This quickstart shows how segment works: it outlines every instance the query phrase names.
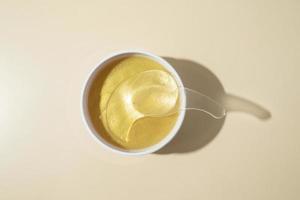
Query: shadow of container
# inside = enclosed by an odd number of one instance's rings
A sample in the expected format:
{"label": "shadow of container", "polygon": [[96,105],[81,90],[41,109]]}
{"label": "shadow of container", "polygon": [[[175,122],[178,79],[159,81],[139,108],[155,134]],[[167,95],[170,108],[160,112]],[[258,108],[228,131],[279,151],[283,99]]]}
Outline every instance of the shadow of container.
{"label": "shadow of container", "polygon": [[[182,126],[180,130],[174,139],[164,148],[157,152],[158,154],[181,153],[187,153],[192,152],[198,150],[202,148],[211,142],[217,135],[220,131],[225,121],[225,117],[221,119],[215,119],[211,117],[205,113],[196,111],[187,112]],[[168,57],[164,57],[176,70],[181,78],[185,87],[193,89],[198,91],[208,96],[216,101],[221,103],[222,99],[225,95],[225,91],[221,83],[217,77],[209,70],[205,67],[193,61],[182,59],[177,59]]]}
{"label": "shadow of container", "polygon": [[[227,113],[232,112],[240,112],[247,113],[261,120],[266,120],[271,118],[271,113],[266,109],[260,105],[254,102],[244,98],[231,94],[225,92],[224,88],[218,78],[208,69],[200,64],[190,60],[165,57],[166,60],[175,68],[182,80],[185,87],[196,90],[213,99],[222,105],[223,105]],[[182,126],[175,138],[164,148],[157,152],[158,154],[181,153],[191,153],[204,147],[214,139],[220,131],[224,123],[226,115],[223,119],[215,119],[203,112],[195,111],[192,110],[187,112]]]}

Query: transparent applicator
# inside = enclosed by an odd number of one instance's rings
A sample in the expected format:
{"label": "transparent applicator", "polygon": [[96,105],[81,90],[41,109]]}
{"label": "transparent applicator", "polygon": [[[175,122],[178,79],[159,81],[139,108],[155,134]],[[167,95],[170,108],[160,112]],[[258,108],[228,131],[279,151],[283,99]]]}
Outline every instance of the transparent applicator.
{"label": "transparent applicator", "polygon": [[[211,98],[197,91],[187,88],[179,87],[172,75],[165,71],[161,70],[149,70],[137,74],[127,79],[120,84],[118,86],[111,95],[106,105],[105,109],[100,117],[105,119],[108,130],[111,134],[123,141],[128,142],[130,130],[135,123],[139,120],[146,117],[166,117],[175,114],[184,110],[193,110],[203,112],[216,119],[220,119],[226,116],[226,111],[223,106]],[[183,89],[186,96],[186,104],[185,108],[178,107],[178,101],[181,97],[179,92]]]}

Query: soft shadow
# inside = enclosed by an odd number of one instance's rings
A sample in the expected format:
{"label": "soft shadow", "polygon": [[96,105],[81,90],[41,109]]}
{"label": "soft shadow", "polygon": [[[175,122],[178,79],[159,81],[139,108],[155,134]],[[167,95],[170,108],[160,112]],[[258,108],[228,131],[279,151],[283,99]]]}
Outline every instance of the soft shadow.
{"label": "soft shadow", "polygon": [[[202,148],[211,142],[217,135],[220,131],[224,123],[225,118],[217,120],[202,112],[196,111],[187,111],[183,124],[180,130],[174,139],[165,147],[158,152],[158,154],[181,153],[185,153],[192,152],[198,150]],[[171,57],[164,57],[176,70],[181,78],[185,87],[191,88],[200,92],[208,96],[221,103],[222,98],[225,94],[225,91],[220,81],[212,72],[202,65],[190,60],[170,58]]]}
{"label": "soft shadow", "polygon": [[222,102],[228,112],[233,112],[237,111],[238,112],[242,112],[250,114],[262,120],[266,120],[270,118],[271,118],[271,114],[270,111],[269,111],[260,105],[244,98],[236,96],[232,94],[228,94],[228,92],[223,98]]}
{"label": "soft shadow", "polygon": [[[230,94],[226,94],[224,88],[219,80],[209,69],[198,63],[190,60],[182,59],[177,59],[168,57],[164,57],[176,70],[181,78],[185,87],[191,88],[200,92],[210,97],[224,106],[228,112],[238,111],[241,112],[245,112],[253,115],[260,119],[268,119],[271,117],[271,113],[260,105],[240,97]],[[182,127],[174,139],[164,148],[157,152],[157,154],[184,153],[190,153],[198,150],[209,144],[219,133],[225,121],[225,117],[221,119],[215,119],[202,112],[196,111],[187,111]]]}

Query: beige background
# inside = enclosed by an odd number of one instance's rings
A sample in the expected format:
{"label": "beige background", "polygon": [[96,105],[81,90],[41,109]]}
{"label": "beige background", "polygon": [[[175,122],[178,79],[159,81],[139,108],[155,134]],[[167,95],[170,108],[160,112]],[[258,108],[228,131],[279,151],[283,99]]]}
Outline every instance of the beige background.
{"label": "beige background", "polygon": [[[157,0],[147,1],[130,0],[126,1],[6,1],[0,0],[0,199],[6,200],[19,199],[150,199],[226,199],[230,200],[247,199],[300,199],[300,125],[299,121],[300,81],[300,3],[296,0],[258,1],[242,1],[238,0],[224,1],[161,1]],[[206,75],[202,73],[207,68],[215,75],[228,93],[250,100],[261,105],[272,113],[270,120],[261,120],[247,113],[230,112],[223,124],[213,122],[203,115],[198,120],[196,129],[187,128],[180,132],[181,137],[174,140],[175,145],[167,148],[162,153],[141,157],[124,157],[105,151],[87,132],[80,117],[80,92],[87,75],[100,57],[116,50],[122,50],[128,48],[142,48],[163,56],[179,59],[187,59],[183,63],[201,68],[199,74],[205,79]],[[215,84],[217,79],[208,79],[207,86]]]}

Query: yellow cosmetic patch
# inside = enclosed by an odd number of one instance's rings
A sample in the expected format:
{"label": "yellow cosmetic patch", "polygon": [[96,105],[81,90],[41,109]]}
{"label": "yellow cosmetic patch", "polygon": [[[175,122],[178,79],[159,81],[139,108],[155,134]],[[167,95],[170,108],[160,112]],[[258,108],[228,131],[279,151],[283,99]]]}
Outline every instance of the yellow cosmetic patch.
{"label": "yellow cosmetic patch", "polygon": [[178,88],[176,82],[170,74],[161,70],[149,70],[131,77],[120,84],[110,97],[106,107],[106,116],[101,116],[102,118],[106,117],[107,126],[110,133],[124,142],[129,142],[130,130],[136,121],[145,117],[162,117],[173,113],[170,113],[176,106],[178,94]]}
{"label": "yellow cosmetic patch", "polygon": [[[163,116],[172,110],[178,109],[178,88],[176,83],[172,76],[158,63],[144,56],[131,56],[112,64],[111,69],[107,74],[101,88],[99,103],[100,111],[99,119],[100,119],[104,129],[109,138],[122,147],[128,149],[136,149],[148,147],[162,140],[170,131],[176,122],[178,115],[177,113],[169,116]],[[155,117],[145,117],[148,115],[158,115]]]}

